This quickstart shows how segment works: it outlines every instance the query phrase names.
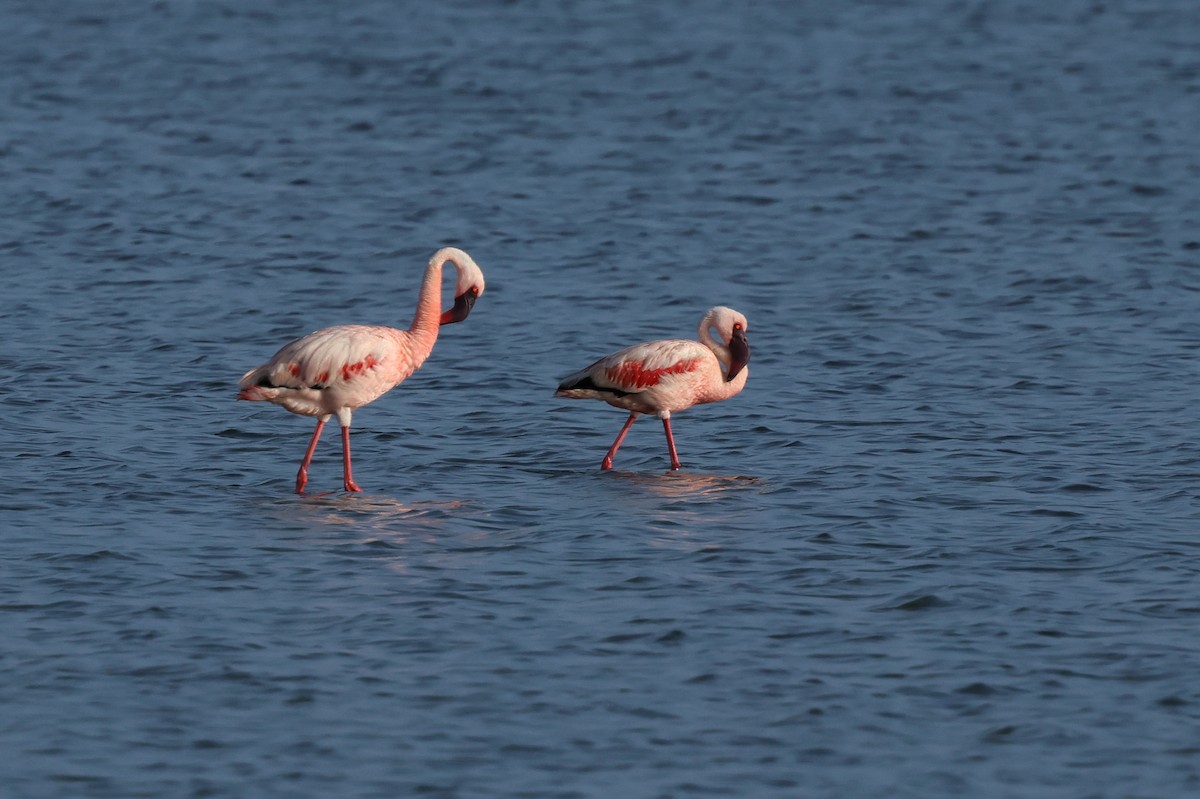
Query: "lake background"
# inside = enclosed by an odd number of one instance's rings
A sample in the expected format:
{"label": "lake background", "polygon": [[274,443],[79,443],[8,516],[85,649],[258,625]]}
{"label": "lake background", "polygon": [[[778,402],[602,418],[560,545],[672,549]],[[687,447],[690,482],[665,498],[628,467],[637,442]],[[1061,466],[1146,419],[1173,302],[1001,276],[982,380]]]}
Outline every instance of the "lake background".
{"label": "lake background", "polygon": [[[0,794],[6,797],[1180,797],[1200,793],[1200,451],[1196,410],[1200,405],[1200,6],[1189,0],[1022,2],[447,2],[10,2],[0,5],[0,270],[0,406],[6,411],[0,481]],[[425,260],[446,243],[465,247],[484,268],[489,288],[467,323],[446,328],[425,368],[354,418],[356,496],[341,493],[337,435],[325,436],[303,499],[291,487],[313,423],[270,405],[234,402],[237,379],[295,336],[336,323],[409,324]],[[669,474],[660,423],[635,424],[611,474],[597,469],[625,414],[602,404],[553,399],[557,378],[612,350],[650,338],[689,336],[714,303],[746,313],[753,356],[747,389],[735,399],[674,417],[683,473]]]}

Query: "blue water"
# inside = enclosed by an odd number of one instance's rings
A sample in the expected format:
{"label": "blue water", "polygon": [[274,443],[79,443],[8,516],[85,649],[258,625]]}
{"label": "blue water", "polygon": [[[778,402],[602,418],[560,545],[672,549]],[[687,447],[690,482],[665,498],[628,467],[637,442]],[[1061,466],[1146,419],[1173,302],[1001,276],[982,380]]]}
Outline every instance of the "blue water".
{"label": "blue water", "polygon": [[[0,795],[6,797],[454,797],[1178,797],[1200,795],[1200,599],[1200,455],[1196,410],[1200,405],[1200,6],[1190,0],[859,3],[746,2],[148,3],[61,4],[13,0],[0,5],[0,270],[0,406],[5,411],[0,484]],[[325,324],[408,324],[425,260],[446,243],[465,247],[485,269],[489,288],[466,323],[447,328],[423,370],[355,417],[355,476],[366,494],[341,493],[337,435],[325,436],[303,499],[290,492],[312,422],[269,405],[234,402],[237,379],[287,341]],[[670,474],[660,424],[636,423],[610,474],[597,468],[625,415],[602,404],[553,399],[557,378],[631,342],[692,335],[702,311],[721,303],[746,313],[753,356],[745,392],[674,417],[683,473]]]}

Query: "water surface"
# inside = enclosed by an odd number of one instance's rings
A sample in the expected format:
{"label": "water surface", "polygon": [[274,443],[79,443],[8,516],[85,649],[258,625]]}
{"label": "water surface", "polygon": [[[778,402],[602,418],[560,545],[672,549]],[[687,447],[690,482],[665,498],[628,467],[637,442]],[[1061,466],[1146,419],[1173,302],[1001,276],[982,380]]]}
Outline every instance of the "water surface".
{"label": "water surface", "polygon": [[[195,797],[1188,796],[1200,789],[1197,600],[1200,452],[1196,442],[1200,178],[1200,9],[1191,3],[694,3],[450,3],[419,9],[388,3],[3,5],[0,231],[0,404],[5,409],[0,585],[0,783],[12,797]],[[290,492],[312,421],[234,399],[237,378],[295,336],[339,322],[408,324],[425,259],[445,243],[465,247],[485,269],[489,288],[467,323],[446,329],[426,367],[355,418],[356,496],[342,494],[336,435],[325,436],[304,498]],[[746,312],[754,355],[746,392],[674,418],[683,471],[670,475],[659,423],[635,424],[611,474],[597,468],[624,415],[602,404],[554,400],[555,379],[605,353],[646,338],[687,336],[714,303]]]}

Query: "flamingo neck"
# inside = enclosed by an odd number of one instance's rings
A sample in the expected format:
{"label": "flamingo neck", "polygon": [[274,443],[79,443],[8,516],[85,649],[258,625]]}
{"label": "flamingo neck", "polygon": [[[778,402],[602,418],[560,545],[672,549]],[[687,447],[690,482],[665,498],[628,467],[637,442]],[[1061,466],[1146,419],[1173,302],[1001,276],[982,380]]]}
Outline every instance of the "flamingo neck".
{"label": "flamingo neck", "polygon": [[712,335],[710,329],[707,324],[708,318],[706,317],[699,329],[699,340],[709,348],[717,357],[722,367],[722,376],[727,375],[731,363],[732,357],[730,350],[727,346]]}
{"label": "flamingo neck", "polygon": [[[749,368],[747,365],[731,380],[722,380],[719,386],[714,388],[720,400],[727,399],[739,393],[745,386],[748,378]],[[726,374],[728,367],[726,363]]]}
{"label": "flamingo neck", "polygon": [[440,325],[442,297],[442,282],[444,266],[451,256],[443,251],[439,251],[430,261],[425,271],[421,286],[417,306],[409,332],[429,341],[430,346],[436,341]]}

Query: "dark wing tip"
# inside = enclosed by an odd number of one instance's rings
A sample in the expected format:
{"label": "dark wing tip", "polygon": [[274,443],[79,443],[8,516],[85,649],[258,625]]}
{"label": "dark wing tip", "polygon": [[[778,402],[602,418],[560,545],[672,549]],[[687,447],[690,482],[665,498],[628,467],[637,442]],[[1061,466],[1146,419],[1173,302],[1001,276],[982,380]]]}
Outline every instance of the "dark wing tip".
{"label": "dark wing tip", "polygon": [[586,390],[610,394],[619,397],[625,396],[635,392],[624,391],[616,387],[603,385],[596,383],[591,374],[586,372],[580,375],[573,375],[566,378],[559,384],[557,391]]}

